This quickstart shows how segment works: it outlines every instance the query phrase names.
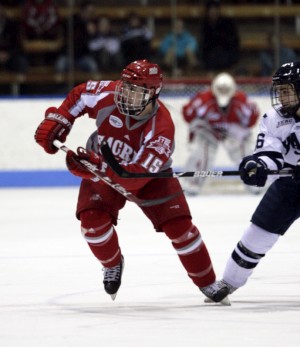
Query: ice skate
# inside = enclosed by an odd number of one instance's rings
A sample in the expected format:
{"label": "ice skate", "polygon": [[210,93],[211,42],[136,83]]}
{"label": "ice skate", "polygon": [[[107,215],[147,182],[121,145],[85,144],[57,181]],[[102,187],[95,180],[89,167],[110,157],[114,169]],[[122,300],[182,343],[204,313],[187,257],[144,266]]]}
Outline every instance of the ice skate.
{"label": "ice skate", "polygon": [[231,294],[238,289],[235,287],[234,287],[228,283],[223,279],[219,281],[216,282],[219,282],[226,286],[229,290],[229,294]]}
{"label": "ice skate", "polygon": [[200,288],[200,291],[207,297],[204,302],[212,302],[219,303],[226,306],[230,306],[231,304],[228,295],[230,291],[228,287],[224,282],[220,281],[217,281],[205,287]]}
{"label": "ice skate", "polygon": [[[229,284],[225,281],[223,280],[222,280],[214,282],[220,287],[224,287],[228,288],[228,293],[229,295],[233,293],[237,288],[236,288]],[[228,296],[224,298],[220,303],[224,305],[231,305],[230,301],[228,297]],[[206,303],[211,303],[216,302],[207,296],[204,301]]]}
{"label": "ice skate", "polygon": [[113,267],[107,268],[103,268],[104,274],[104,278],[103,282],[105,291],[111,296],[112,300],[115,300],[116,296],[121,284],[122,273],[124,268],[124,258],[122,254],[121,258],[121,262],[117,265]]}

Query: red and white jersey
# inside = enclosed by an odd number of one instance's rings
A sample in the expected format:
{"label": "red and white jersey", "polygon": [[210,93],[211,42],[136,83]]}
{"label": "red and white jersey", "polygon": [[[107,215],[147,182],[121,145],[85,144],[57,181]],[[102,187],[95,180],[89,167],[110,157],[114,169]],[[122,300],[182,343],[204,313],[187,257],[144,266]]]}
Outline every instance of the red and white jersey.
{"label": "red and white jersey", "polygon": [[[174,150],[174,125],[169,112],[161,101],[159,101],[153,111],[153,115],[146,120],[142,121],[137,121],[120,113],[114,101],[115,88],[118,81],[89,81],[76,87],[71,91],[58,109],[59,113],[68,117],[73,116],[75,119],[85,114],[91,118],[96,119],[98,142],[98,150],[101,155],[100,146],[104,140],[108,143],[114,155],[126,169],[131,172],[156,172],[170,169],[172,161],[171,156]],[[109,177],[123,185],[127,189],[136,190],[143,186],[150,179],[121,179],[114,174],[109,168],[106,172]]]}
{"label": "red and white jersey", "polygon": [[[249,129],[255,125],[259,116],[259,112],[256,104],[248,99],[246,94],[240,91],[235,93],[226,109],[223,109],[218,106],[217,101],[211,90],[197,93],[185,106],[184,104],[182,111],[185,121],[189,123],[191,132],[195,132],[199,128],[204,128],[213,133],[213,134],[217,140],[225,139],[228,135],[232,136],[236,133],[237,137],[240,138],[245,137],[242,133],[249,133]],[[237,134],[238,130],[242,134]]]}

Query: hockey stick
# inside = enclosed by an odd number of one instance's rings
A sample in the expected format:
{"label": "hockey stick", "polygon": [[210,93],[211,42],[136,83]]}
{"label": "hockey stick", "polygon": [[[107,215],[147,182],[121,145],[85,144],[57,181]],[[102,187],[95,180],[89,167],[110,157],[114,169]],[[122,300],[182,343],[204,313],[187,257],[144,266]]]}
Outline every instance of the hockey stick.
{"label": "hockey stick", "polygon": [[[135,203],[140,206],[145,207],[161,204],[168,201],[181,194],[183,192],[179,192],[162,198],[147,200],[140,199],[127,190],[119,184],[114,182],[94,165],[88,161],[83,159],[79,161],[88,171],[92,173],[95,177],[104,182],[122,195],[129,200]],[[59,149],[67,153],[70,149],[59,141],[54,139],[53,145]]]}
{"label": "hockey stick", "polygon": [[[101,147],[101,151],[103,156],[105,160],[109,165],[113,171],[123,178],[169,178],[171,177],[175,178],[186,177],[200,177],[204,178],[209,177],[214,177],[214,178],[226,176],[240,176],[240,171],[215,171],[211,170],[205,171],[179,172],[168,172],[146,173],[133,173],[129,172],[120,165],[113,155],[109,146],[106,142]],[[290,176],[294,174],[298,170],[294,169],[290,169],[286,170],[268,170],[268,175],[275,175]]]}

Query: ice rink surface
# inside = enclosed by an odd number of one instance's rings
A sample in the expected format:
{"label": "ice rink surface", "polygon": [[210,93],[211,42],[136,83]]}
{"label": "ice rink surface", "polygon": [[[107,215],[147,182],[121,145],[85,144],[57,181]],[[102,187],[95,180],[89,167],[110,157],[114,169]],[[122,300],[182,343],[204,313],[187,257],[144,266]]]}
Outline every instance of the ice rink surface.
{"label": "ice rink surface", "polygon": [[[295,224],[262,261],[247,284],[231,296],[232,307],[203,303],[204,297],[187,276],[166,236],[153,230],[151,224],[135,204],[128,203],[121,213],[117,230],[125,261],[122,285],[114,303],[103,289],[101,267],[89,250],[80,233],[80,225],[74,215],[78,188],[51,189],[0,189],[1,233],[0,340],[0,347],[147,347],[230,346],[255,347],[278,346],[300,347],[300,240],[299,223]],[[217,275],[221,276],[226,261],[248,223],[254,209],[261,197],[244,194],[212,194],[188,199],[195,223],[200,230],[210,252]]]}

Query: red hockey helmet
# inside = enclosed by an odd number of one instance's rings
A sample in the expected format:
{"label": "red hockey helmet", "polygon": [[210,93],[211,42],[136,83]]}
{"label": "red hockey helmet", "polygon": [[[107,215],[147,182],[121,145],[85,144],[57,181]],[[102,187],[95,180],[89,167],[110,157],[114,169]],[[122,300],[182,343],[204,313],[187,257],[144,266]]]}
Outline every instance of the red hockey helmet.
{"label": "red hockey helmet", "polygon": [[162,73],[159,66],[146,60],[138,60],[131,63],[122,70],[121,79],[116,88],[115,101],[120,112],[125,115],[130,116],[136,119],[141,119],[140,114],[150,102],[157,98],[162,88]]}
{"label": "red hockey helmet", "polygon": [[158,95],[162,87],[162,73],[160,68],[157,64],[151,63],[146,60],[138,60],[131,63],[123,69],[121,75],[121,79],[132,84],[138,85],[149,89],[154,88],[155,90],[155,95]]}

